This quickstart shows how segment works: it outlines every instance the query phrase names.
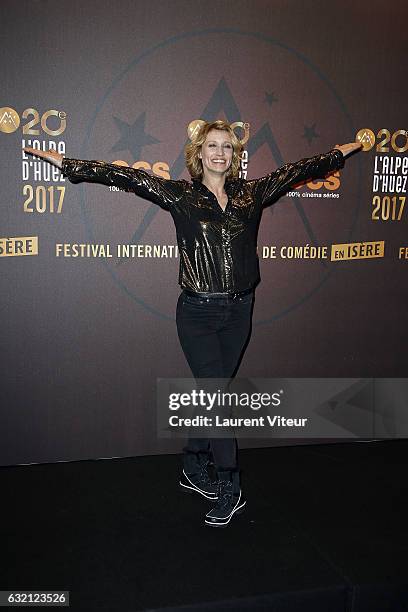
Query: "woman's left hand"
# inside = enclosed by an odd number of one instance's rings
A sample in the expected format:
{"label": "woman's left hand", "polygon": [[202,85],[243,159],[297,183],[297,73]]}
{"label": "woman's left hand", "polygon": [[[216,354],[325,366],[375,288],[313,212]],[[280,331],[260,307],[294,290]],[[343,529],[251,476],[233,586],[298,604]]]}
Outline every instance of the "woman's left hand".
{"label": "woman's left hand", "polygon": [[334,149],[339,149],[343,154],[344,158],[345,157],[352,152],[356,150],[361,150],[363,146],[362,143],[358,142],[352,142],[354,143],[350,143],[342,145],[335,145]]}

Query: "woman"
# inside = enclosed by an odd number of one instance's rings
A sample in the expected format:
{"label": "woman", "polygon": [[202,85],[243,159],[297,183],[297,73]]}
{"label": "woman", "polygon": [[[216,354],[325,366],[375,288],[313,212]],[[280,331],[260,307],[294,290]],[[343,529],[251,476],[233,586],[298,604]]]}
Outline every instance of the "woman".
{"label": "woman", "polygon": [[[144,170],[118,166],[100,161],[91,161],[66,158],[52,150],[44,152],[30,148],[23,149],[58,166],[71,182],[87,181],[113,185],[134,193],[162,207],[172,215],[176,228],[180,259],[179,284],[183,290],[178,299],[176,320],[180,343],[195,379],[232,379],[250,335],[254,290],[259,281],[259,265],[256,249],[258,228],[263,207],[274,203],[294,185],[304,181],[320,178],[343,167],[345,156],[361,147],[360,142],[337,146],[329,152],[288,164],[259,179],[247,180],[239,178],[241,144],[229,123],[219,120],[210,123],[203,122],[197,134],[185,150],[186,162],[192,181],[163,179],[149,174]],[[205,524],[217,527],[227,526],[232,517],[242,511],[246,503],[242,497],[237,459],[236,438],[199,438],[190,436],[184,449],[182,477],[179,484],[183,490],[195,492],[216,503],[205,517]],[[217,479],[213,482],[208,471],[211,457],[214,462]]]}

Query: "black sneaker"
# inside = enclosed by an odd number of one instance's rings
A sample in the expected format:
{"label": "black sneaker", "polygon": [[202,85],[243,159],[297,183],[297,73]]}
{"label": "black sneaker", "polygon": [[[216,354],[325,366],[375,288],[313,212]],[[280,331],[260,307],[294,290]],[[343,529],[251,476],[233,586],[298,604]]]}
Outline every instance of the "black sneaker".
{"label": "black sneaker", "polygon": [[229,471],[227,472],[219,472],[218,493],[218,499],[216,505],[206,514],[205,521],[206,525],[214,527],[226,527],[229,523],[234,515],[241,514],[244,510],[246,503],[242,496],[239,481],[239,471]]}
{"label": "black sneaker", "polygon": [[184,467],[179,484],[181,489],[186,492],[197,492],[206,498],[214,501],[218,499],[218,483],[210,478],[208,471],[209,460],[207,453],[185,453],[183,458],[184,462]]}

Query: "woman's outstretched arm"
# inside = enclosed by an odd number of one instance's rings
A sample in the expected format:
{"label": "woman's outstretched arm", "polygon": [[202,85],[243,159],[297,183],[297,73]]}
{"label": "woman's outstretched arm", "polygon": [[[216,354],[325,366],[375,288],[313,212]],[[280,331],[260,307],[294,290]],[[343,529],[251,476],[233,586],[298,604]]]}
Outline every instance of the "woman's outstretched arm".
{"label": "woman's outstretched arm", "polygon": [[362,148],[361,143],[350,143],[343,145],[337,145],[327,153],[319,154],[309,158],[304,158],[296,162],[286,164],[275,171],[261,178],[248,181],[253,193],[254,198],[264,206],[274,203],[294,186],[302,182],[319,178],[323,178],[328,174],[344,167],[344,157],[354,151]]}
{"label": "woman's outstretched arm", "polygon": [[83,181],[115,186],[131,192],[168,210],[174,202],[178,200],[183,194],[183,181],[176,181],[151,175],[144,170],[121,166],[97,160],[82,160],[71,158],[67,158],[52,149],[46,152],[25,146],[24,151],[44,159],[60,168],[63,174],[73,183],[78,183]]}

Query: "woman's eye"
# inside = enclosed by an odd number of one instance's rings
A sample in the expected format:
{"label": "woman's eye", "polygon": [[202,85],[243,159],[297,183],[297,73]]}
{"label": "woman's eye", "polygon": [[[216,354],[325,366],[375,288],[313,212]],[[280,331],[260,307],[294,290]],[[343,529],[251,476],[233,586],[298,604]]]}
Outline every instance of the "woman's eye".
{"label": "woman's eye", "polygon": [[[232,149],[232,145],[228,144],[224,144],[226,145],[221,145],[225,148]],[[214,143],[212,143],[207,145],[209,146],[207,147],[211,148],[216,147],[216,144]]]}

